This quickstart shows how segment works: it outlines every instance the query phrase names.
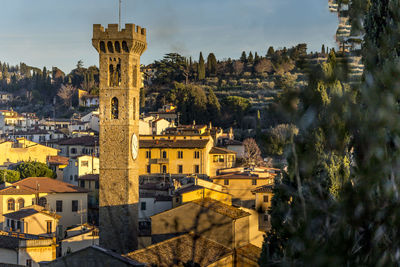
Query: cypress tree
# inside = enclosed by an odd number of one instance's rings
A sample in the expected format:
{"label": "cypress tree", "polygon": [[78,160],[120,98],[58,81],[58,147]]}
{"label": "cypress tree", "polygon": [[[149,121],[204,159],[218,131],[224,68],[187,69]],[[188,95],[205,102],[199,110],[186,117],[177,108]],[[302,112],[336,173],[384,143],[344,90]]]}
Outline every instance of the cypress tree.
{"label": "cypress tree", "polygon": [[255,64],[259,62],[260,60],[260,58],[257,52],[255,52],[254,58],[254,62]]}
{"label": "cypress tree", "polygon": [[208,75],[214,75],[216,74],[217,64],[216,58],[214,54],[212,53],[210,53],[207,58],[207,71]]}
{"label": "cypress tree", "polygon": [[272,57],[273,56],[275,52],[273,47],[271,45],[268,49],[267,53],[267,57]]}
{"label": "cypress tree", "polygon": [[240,60],[241,62],[246,63],[247,62],[247,58],[246,53],[244,50],[241,55]]}
{"label": "cypress tree", "polygon": [[201,51],[200,53],[198,67],[198,80],[202,81],[203,80],[205,79],[205,66],[204,59]]}
{"label": "cypress tree", "polygon": [[254,60],[252,52],[250,51],[249,55],[247,59],[247,62],[251,64],[252,64]]}

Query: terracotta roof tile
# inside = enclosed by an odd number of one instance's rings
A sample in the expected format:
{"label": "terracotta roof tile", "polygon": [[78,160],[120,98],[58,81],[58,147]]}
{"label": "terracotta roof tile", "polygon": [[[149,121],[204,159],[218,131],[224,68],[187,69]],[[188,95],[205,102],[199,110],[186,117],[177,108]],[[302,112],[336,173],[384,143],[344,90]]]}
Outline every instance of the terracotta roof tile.
{"label": "terracotta roof tile", "polygon": [[68,157],[58,156],[49,156],[47,157],[47,161],[49,164],[60,165],[68,165],[68,161],[69,159]]}
{"label": "terracotta roof tile", "polygon": [[252,190],[252,193],[272,193],[273,191],[273,187],[275,187],[271,184],[272,185],[266,185],[255,188],[257,189]]}
{"label": "terracotta roof tile", "polygon": [[240,209],[223,203],[219,201],[208,198],[196,200],[188,203],[194,203],[206,208],[210,209],[216,212],[231,218],[234,219],[238,219],[243,217],[250,216],[251,214]]}
{"label": "terracotta roof tile", "polygon": [[0,190],[0,195],[12,195],[23,194],[21,195],[40,193],[87,193],[87,190],[73,185],[50,178],[46,177],[29,177],[14,183],[10,187],[6,187],[5,189]]}
{"label": "terracotta roof tile", "polygon": [[38,213],[41,213],[57,219],[61,218],[61,216],[57,215],[54,213],[50,213],[50,212],[43,209],[39,208],[35,205],[33,206],[24,208],[17,211],[4,214],[2,215],[4,216],[11,219],[18,220],[25,218]]}
{"label": "terracotta roof tile", "polygon": [[85,175],[78,177],[78,180],[84,180],[95,181],[99,181],[99,174],[89,174]]}
{"label": "terracotta roof tile", "polygon": [[246,245],[241,247],[236,250],[237,254],[238,254],[247,258],[255,262],[258,262],[258,260],[260,257],[262,249],[250,243]]}
{"label": "terracotta roof tile", "polygon": [[174,193],[177,194],[177,195],[186,193],[199,190],[200,189],[204,189],[204,187],[199,185],[197,185],[191,184],[193,185],[183,187],[176,190],[175,191]]}
{"label": "terracotta roof tile", "polygon": [[237,154],[237,152],[223,148],[218,147],[214,147],[210,150],[209,154]]}
{"label": "terracotta roof tile", "polygon": [[99,143],[99,141],[97,137],[91,136],[81,136],[83,137],[78,137],[69,139],[61,140],[59,143],[59,145],[79,145],[90,146],[94,146],[96,142],[97,146]]}
{"label": "terracotta roof tile", "polygon": [[189,233],[178,237],[172,238],[154,245],[149,246],[149,247],[126,254],[125,256],[134,260],[145,263],[149,266],[155,265],[158,266],[177,266],[176,263],[186,263],[190,261],[196,262],[201,266],[208,266],[218,261],[232,253],[231,249],[206,238]]}

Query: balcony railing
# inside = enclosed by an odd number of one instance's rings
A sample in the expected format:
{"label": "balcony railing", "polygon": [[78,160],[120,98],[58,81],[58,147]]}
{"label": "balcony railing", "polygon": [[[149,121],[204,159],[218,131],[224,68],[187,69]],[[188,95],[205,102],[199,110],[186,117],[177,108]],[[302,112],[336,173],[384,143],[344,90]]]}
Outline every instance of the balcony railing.
{"label": "balcony railing", "polygon": [[160,158],[156,159],[150,159],[150,163],[153,164],[167,164],[169,163],[169,159],[167,158]]}

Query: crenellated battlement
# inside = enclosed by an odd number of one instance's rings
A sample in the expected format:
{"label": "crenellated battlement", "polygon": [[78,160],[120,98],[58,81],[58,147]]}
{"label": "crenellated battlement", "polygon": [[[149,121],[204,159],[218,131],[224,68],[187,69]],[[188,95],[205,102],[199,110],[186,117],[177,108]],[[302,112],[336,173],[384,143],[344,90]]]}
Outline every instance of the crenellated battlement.
{"label": "crenellated battlement", "polygon": [[118,24],[108,24],[108,28],[104,28],[101,24],[93,24],[93,34],[92,43],[93,45],[99,53],[106,53],[110,54],[119,53],[133,53],[141,55],[147,47],[146,36],[146,29],[141,27],[134,24],[125,24],[125,28],[120,30],[118,28]]}
{"label": "crenellated battlement", "polygon": [[93,39],[102,39],[106,40],[117,39],[134,39],[145,40],[146,38],[146,29],[141,27],[134,24],[125,24],[125,28],[120,30],[119,32],[118,28],[118,24],[108,24],[108,28],[104,28],[101,24],[94,24],[93,27]]}

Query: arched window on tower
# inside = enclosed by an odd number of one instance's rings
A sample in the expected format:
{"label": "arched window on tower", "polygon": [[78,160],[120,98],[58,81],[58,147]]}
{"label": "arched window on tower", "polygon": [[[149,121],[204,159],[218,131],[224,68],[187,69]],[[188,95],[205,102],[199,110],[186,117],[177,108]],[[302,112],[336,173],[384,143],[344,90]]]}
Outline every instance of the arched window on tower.
{"label": "arched window on tower", "polygon": [[121,49],[119,41],[115,41],[115,51],[118,53],[122,52],[121,51]]}
{"label": "arched window on tower", "polygon": [[122,48],[124,52],[129,53],[128,45],[127,45],[126,41],[123,41],[122,44]]}
{"label": "arched window on tower", "polygon": [[121,84],[121,66],[120,61],[117,65],[116,69],[115,78],[115,86],[120,86]]}
{"label": "arched window on tower", "polygon": [[109,53],[113,53],[114,52],[114,48],[112,42],[110,41],[108,41],[107,45],[108,51]]}
{"label": "arched window on tower", "polygon": [[136,97],[134,97],[133,100],[133,118],[135,121],[136,117]]}
{"label": "arched window on tower", "polygon": [[104,53],[106,53],[106,50],[104,41],[101,41],[100,44],[100,51]]}
{"label": "arched window on tower", "polygon": [[118,119],[119,113],[118,104],[118,100],[115,96],[113,99],[112,97],[111,104],[111,115],[112,119]]}
{"label": "arched window on tower", "polygon": [[109,67],[109,85],[110,87],[114,85],[113,80],[114,82],[114,68],[112,64],[110,64]]}

